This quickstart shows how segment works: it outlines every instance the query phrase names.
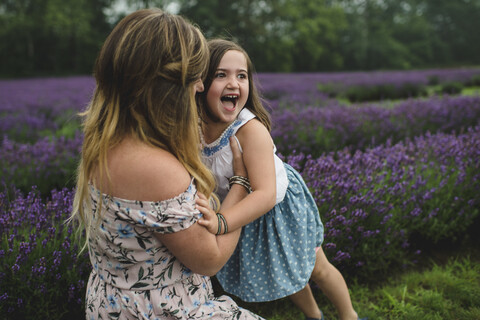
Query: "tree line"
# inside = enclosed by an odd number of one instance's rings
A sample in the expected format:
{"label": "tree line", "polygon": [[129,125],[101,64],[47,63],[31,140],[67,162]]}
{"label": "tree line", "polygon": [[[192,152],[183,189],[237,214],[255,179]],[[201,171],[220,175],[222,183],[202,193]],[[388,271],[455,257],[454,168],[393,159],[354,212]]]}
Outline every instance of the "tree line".
{"label": "tree line", "polygon": [[[132,10],[146,7],[175,8],[175,12],[182,15],[200,27],[207,37],[227,37],[237,41],[249,52],[258,72],[303,72],[357,70],[402,69],[469,66],[480,64],[480,0],[289,0],[125,0]],[[46,75],[89,74],[99,49],[108,34],[122,15],[112,16],[107,13],[119,0],[2,0],[0,7],[0,77]]]}

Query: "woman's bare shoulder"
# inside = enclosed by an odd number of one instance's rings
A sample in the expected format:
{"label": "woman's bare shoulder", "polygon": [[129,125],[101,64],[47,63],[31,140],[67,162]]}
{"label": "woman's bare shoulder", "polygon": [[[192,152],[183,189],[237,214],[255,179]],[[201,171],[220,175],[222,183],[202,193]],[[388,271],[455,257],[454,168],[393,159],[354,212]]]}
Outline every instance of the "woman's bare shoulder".
{"label": "woman's bare shoulder", "polygon": [[126,139],[110,151],[108,155],[108,166],[111,179],[110,190],[110,194],[121,198],[148,201],[160,201],[174,197],[185,191],[189,186],[191,179],[189,173],[173,154],[163,149],[155,147],[130,139]]}

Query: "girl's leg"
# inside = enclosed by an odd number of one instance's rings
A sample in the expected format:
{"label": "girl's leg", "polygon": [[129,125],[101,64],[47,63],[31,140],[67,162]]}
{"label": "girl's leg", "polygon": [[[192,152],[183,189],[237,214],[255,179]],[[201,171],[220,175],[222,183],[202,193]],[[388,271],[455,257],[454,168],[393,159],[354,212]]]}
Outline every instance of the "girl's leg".
{"label": "girl's leg", "polygon": [[316,261],[311,279],[319,286],[322,291],[335,307],[341,320],[354,320],[358,319],[358,315],[354,309],[351,300],[347,285],[341,273],[329,262],[324,253],[322,248],[320,247],[316,254]]}
{"label": "girl's leg", "polygon": [[303,313],[306,317],[311,318],[316,318],[321,319],[321,312],[314,298],[310,287],[308,283],[302,290],[301,290],[289,296],[292,301]]}

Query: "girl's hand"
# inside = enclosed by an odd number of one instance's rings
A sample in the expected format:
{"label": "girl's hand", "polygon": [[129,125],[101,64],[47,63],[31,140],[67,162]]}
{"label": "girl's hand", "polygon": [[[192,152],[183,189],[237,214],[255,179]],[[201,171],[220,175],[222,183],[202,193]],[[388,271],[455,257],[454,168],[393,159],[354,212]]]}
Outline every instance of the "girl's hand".
{"label": "girl's hand", "polygon": [[198,192],[198,197],[196,200],[196,207],[204,216],[198,220],[198,224],[206,228],[211,234],[216,234],[218,230],[218,219],[215,212],[210,207],[208,199],[202,193]]}
{"label": "girl's hand", "polygon": [[233,157],[233,161],[232,165],[233,167],[234,175],[246,177],[248,177],[247,171],[243,161],[243,156],[241,152],[239,147],[238,142],[234,136],[230,137],[230,146],[232,150]]}

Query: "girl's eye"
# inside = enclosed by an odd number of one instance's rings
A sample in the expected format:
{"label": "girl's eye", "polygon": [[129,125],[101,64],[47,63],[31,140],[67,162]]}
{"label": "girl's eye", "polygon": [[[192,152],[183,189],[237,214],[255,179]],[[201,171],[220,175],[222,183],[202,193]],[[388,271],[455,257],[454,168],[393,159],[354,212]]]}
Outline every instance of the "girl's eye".
{"label": "girl's eye", "polygon": [[243,74],[239,74],[238,77],[238,78],[242,79],[246,79],[249,77],[247,75],[242,73]]}
{"label": "girl's eye", "polygon": [[223,72],[219,72],[215,74],[215,78],[221,78],[225,77],[225,73]]}

